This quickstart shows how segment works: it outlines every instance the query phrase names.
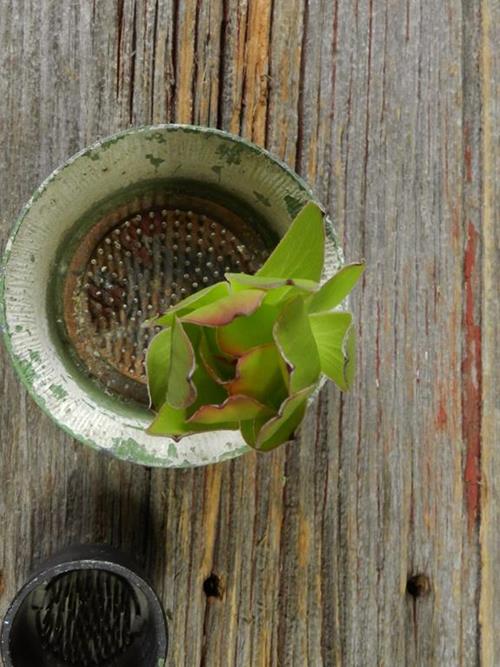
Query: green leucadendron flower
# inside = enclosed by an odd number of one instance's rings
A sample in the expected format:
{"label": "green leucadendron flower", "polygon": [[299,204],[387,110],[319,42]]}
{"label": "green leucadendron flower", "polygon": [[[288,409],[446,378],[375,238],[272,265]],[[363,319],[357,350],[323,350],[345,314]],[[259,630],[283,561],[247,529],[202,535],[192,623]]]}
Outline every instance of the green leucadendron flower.
{"label": "green leucadendron flower", "polygon": [[365,270],[363,262],[346,265],[323,285],[319,284],[324,262],[324,223],[322,210],[312,201],[302,209],[268,259],[256,274],[228,273],[225,280],[194,293],[148,324],[163,328],[151,341],[147,354],[148,384],[152,408],[156,414],[147,433],[179,439],[189,434],[222,429],[240,430],[248,445],[260,451],[268,451],[290,440],[303,418],[309,400],[323,373],[345,391],[351,386],[355,369],[355,334],[351,313],[337,309]]}

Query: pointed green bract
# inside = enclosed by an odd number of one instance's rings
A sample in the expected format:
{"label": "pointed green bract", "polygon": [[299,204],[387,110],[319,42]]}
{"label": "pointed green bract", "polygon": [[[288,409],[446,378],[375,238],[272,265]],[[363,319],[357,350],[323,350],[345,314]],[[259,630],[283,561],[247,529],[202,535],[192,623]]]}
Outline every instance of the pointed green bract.
{"label": "pointed green bract", "polygon": [[302,420],[307,406],[307,400],[314,390],[315,385],[304,388],[298,392],[290,396],[285,400],[280,408],[278,415],[272,418],[262,426],[257,436],[254,447],[260,451],[269,451],[286,442],[291,439],[296,429]]}
{"label": "pointed green bract", "polygon": [[178,318],[174,318],[172,329],[172,333],[168,379],[166,400],[173,408],[185,408],[192,404],[195,400],[197,395],[197,391],[192,379],[196,366],[195,361],[195,357],[192,345],[188,336],[184,330],[182,324]]}
{"label": "pointed green bract", "polygon": [[279,352],[273,343],[253,348],[243,356],[239,358],[237,363],[235,379],[227,383],[226,387],[230,395],[244,395],[249,396],[270,407],[277,409],[286,396],[286,388],[279,365]]}
{"label": "pointed green bract", "polygon": [[225,282],[221,282],[202,289],[190,295],[175,305],[170,307],[168,311],[163,315],[148,321],[148,324],[155,326],[158,325],[166,327],[171,326],[175,316],[180,317],[197,309],[215,302],[229,294],[229,285]]}
{"label": "pointed green bract", "polygon": [[273,330],[274,339],[287,365],[290,376],[289,383],[289,393],[293,394],[314,383],[318,380],[320,372],[320,361],[315,339],[313,335],[304,304],[303,299],[297,297],[287,304],[278,318]]}
{"label": "pointed green bract", "polygon": [[305,279],[318,282],[322,272],[324,261],[324,226],[323,213],[316,203],[308,202],[294,220],[282,239],[256,275],[263,277],[299,279]]}
{"label": "pointed green bract", "polygon": [[365,267],[365,263],[355,263],[345,266],[323,285],[320,289],[312,298],[309,305],[309,312],[311,313],[327,311],[331,310],[342,303],[342,302],[358,281],[364,271]]}
{"label": "pointed green bract", "polygon": [[269,343],[273,341],[273,335],[272,333],[275,320],[279,313],[279,308],[264,303],[253,313],[245,317],[237,318],[229,324],[216,329],[216,341],[219,348],[227,354],[238,357],[244,354],[249,350],[254,347]]}
{"label": "pointed green bract", "polygon": [[148,435],[171,437],[178,440],[189,435],[206,431],[223,430],[236,430],[240,427],[238,422],[224,422],[213,424],[205,424],[199,425],[188,422],[187,409],[177,409],[167,404],[164,404],[147,430]]}
{"label": "pointed green bract", "polygon": [[323,269],[324,253],[324,223],[322,210],[312,202],[304,207],[265,264],[255,276],[241,273],[226,273],[227,282],[208,287],[188,297],[152,322],[168,327],[152,340],[147,355],[148,382],[152,405],[158,412],[148,431],[155,435],[165,435],[178,439],[191,434],[207,431],[239,428],[246,443],[260,451],[269,451],[291,439],[305,412],[308,400],[318,383],[321,371],[346,390],[352,383],[355,366],[355,336],[351,314],[336,310],[362,274],[363,264],[348,265],[320,288],[318,282]]}
{"label": "pointed green bract", "polygon": [[[332,380],[343,390],[348,390],[352,380],[352,371],[347,374],[348,360],[348,333],[352,327],[352,314],[347,312],[329,312],[325,313],[318,313],[310,315],[309,320],[317,346],[321,365],[321,371]],[[355,360],[350,362],[355,366]]]}
{"label": "pointed green bract", "polygon": [[146,364],[148,383],[148,388],[150,399],[150,405],[157,410],[164,404],[166,400],[170,367],[171,346],[172,338],[172,329],[168,328],[155,335],[148,347],[146,357]]}
{"label": "pointed green bract", "polygon": [[221,299],[214,303],[201,307],[182,317],[182,321],[209,327],[217,327],[227,325],[239,316],[247,316],[253,313],[260,305],[266,294],[264,291],[250,289],[235,293]]}
{"label": "pointed green bract", "polygon": [[286,286],[293,286],[302,291],[307,292],[316,292],[319,288],[319,284],[315,281],[297,278],[280,278],[255,275],[250,275],[242,273],[228,273],[224,275],[229,282],[233,291],[240,291],[244,289],[252,288],[266,290],[270,290]]}
{"label": "pointed green bract", "polygon": [[247,445],[253,448],[255,448],[258,435],[263,425],[269,421],[269,416],[258,416],[253,419],[240,422],[240,430],[243,437]]}
{"label": "pointed green bract", "polygon": [[221,404],[202,405],[189,419],[187,423],[204,424],[216,424],[222,422],[245,421],[256,417],[263,414],[271,414],[271,410],[257,401],[247,396],[235,395],[237,396],[230,396]]}

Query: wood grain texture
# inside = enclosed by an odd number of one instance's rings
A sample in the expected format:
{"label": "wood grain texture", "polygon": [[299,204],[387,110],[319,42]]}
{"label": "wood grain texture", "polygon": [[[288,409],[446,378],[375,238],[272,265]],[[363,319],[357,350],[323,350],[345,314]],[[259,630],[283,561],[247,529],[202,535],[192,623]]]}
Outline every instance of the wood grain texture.
{"label": "wood grain texture", "polygon": [[[0,496],[0,614],[35,562],[69,543],[105,541],[129,550],[148,566],[168,612],[172,641],[169,665],[192,667],[299,667],[500,664],[500,449],[498,443],[498,290],[495,272],[499,258],[498,136],[499,11],[496,2],[358,0],[96,0],[79,3],[59,0],[3,0],[0,4],[0,217],[2,241],[33,188],[61,161],[91,141],[131,125],[172,120],[220,126],[265,145],[309,180],[333,217],[348,260],[365,257],[369,268],[351,303],[359,325],[359,373],[353,393],[342,396],[330,385],[307,416],[298,443],[276,452],[191,471],[153,471],[110,460],[73,442],[42,415],[19,385],[2,349]],[[219,584],[204,591],[204,582],[213,572]]]}

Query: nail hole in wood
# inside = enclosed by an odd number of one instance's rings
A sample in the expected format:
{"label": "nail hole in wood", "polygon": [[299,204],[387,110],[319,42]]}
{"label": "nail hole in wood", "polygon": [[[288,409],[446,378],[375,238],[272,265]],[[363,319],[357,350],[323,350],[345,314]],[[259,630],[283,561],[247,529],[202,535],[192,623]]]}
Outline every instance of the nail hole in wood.
{"label": "nail hole in wood", "polygon": [[408,594],[415,598],[421,597],[428,594],[431,588],[429,579],[426,574],[419,573],[409,578],[407,582],[407,587],[406,589]]}
{"label": "nail hole in wood", "polygon": [[219,576],[215,573],[211,573],[209,577],[204,581],[203,588],[205,594],[207,598],[211,598],[222,599],[224,592],[223,582]]}

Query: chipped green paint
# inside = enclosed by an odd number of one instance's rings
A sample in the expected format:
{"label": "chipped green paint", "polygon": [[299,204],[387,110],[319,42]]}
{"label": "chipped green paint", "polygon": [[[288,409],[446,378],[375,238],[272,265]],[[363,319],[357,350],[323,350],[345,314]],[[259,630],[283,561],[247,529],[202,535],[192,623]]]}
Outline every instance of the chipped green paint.
{"label": "chipped green paint", "polygon": [[235,164],[240,165],[241,164],[242,154],[244,150],[244,146],[237,144],[231,144],[224,142],[219,144],[215,152],[222,159],[229,165]]}
{"label": "chipped green paint", "polygon": [[50,384],[49,389],[55,397],[59,399],[63,399],[67,397],[68,393],[66,389],[61,385],[55,384]]}
{"label": "chipped green paint", "polygon": [[251,451],[247,444],[240,447],[224,453],[218,458],[218,462],[222,462],[236,457],[243,454],[247,453]]}
{"label": "chipped green paint", "polygon": [[36,370],[35,370],[31,361],[27,359],[19,359],[18,364],[19,368],[22,375],[28,385],[32,385],[37,375]]}
{"label": "chipped green paint", "polygon": [[161,164],[165,162],[165,159],[158,157],[155,156],[151,154],[146,154],[145,157],[157,170]]}
{"label": "chipped green paint", "polygon": [[265,196],[261,193],[254,191],[253,193],[257,201],[268,207],[272,207],[271,201]]}
{"label": "chipped green paint", "polygon": [[167,142],[167,138],[165,134],[161,132],[153,132],[149,133],[145,133],[144,137],[146,141],[156,141],[157,143],[161,143],[163,144]]}
{"label": "chipped green paint", "polygon": [[88,153],[88,157],[93,161],[98,161],[102,158],[101,157],[99,153],[99,150],[94,151],[96,152],[92,151]]}
{"label": "chipped green paint", "polygon": [[18,325],[15,326],[15,331],[18,333],[22,331],[23,331],[23,326],[18,324]]}
{"label": "chipped green paint", "polygon": [[39,351],[34,350],[30,350],[29,353],[29,357],[30,361],[37,364],[41,362],[41,356]]}
{"label": "chipped green paint", "polygon": [[35,262],[35,258],[36,259],[34,254],[32,252],[30,255],[30,262],[33,263]]}
{"label": "chipped green paint", "polygon": [[160,465],[164,458],[148,453],[134,438],[121,438],[117,437],[112,439],[113,446],[112,449],[112,453],[122,459],[148,466],[149,465]]}
{"label": "chipped green paint", "polygon": [[176,444],[172,442],[170,444],[169,442],[168,452],[168,456],[174,459],[178,457],[178,453]]}

